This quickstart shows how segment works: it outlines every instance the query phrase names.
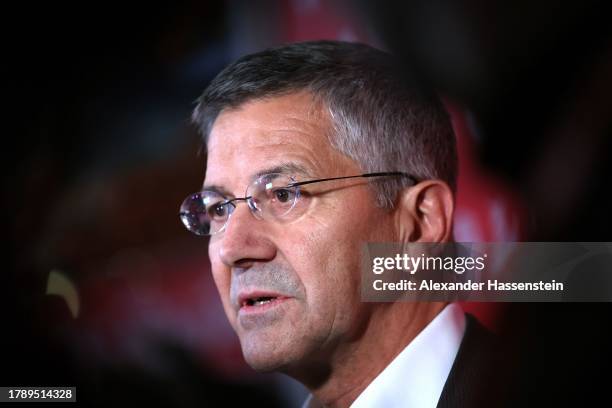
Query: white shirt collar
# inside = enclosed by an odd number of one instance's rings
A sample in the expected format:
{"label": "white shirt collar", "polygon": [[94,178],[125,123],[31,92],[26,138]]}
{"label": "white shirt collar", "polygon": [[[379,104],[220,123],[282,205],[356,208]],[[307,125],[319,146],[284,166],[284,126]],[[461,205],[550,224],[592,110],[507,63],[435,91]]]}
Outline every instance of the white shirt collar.
{"label": "white shirt collar", "polygon": [[[361,408],[380,407],[393,408],[397,407],[424,408],[435,408],[441,395],[444,385],[449,374],[464,335],[466,322],[462,308],[456,304],[448,304],[400,353],[366,388],[352,404],[350,408]],[[318,406],[312,395],[304,403],[303,407]]]}

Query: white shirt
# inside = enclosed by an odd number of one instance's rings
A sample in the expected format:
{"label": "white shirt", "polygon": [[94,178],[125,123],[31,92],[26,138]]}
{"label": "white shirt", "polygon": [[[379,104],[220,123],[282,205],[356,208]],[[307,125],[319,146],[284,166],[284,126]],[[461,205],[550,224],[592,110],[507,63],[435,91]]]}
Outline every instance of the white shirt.
{"label": "white shirt", "polygon": [[[412,408],[435,408],[438,402],[463,338],[466,324],[464,312],[458,304],[448,304],[400,353],[366,388],[352,404],[350,408],[369,408],[374,407],[397,408],[401,407]],[[303,408],[320,406],[311,394],[303,404]]]}

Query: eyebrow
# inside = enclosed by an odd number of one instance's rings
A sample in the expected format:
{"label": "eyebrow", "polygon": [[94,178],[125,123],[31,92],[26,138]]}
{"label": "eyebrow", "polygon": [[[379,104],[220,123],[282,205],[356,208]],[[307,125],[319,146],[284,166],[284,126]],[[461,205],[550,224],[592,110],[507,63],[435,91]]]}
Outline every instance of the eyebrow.
{"label": "eyebrow", "polygon": [[232,196],[232,194],[227,191],[224,187],[216,185],[206,185],[202,187],[201,191],[211,191],[216,193],[222,196],[227,199],[227,197]]}
{"label": "eyebrow", "polygon": [[[305,166],[294,162],[286,162],[275,166],[261,170],[253,174],[250,179],[250,183],[258,178],[266,175],[278,173],[278,174],[291,175],[298,175],[307,178],[312,178],[311,173]],[[222,186],[218,185],[206,185],[201,189],[215,192],[225,197],[232,196],[234,195],[231,193]]]}
{"label": "eyebrow", "polygon": [[256,173],[251,177],[251,181],[255,181],[254,180],[265,175],[277,173],[287,175],[298,175],[306,177],[310,177],[310,172],[307,168],[300,164],[293,162],[286,162],[273,167],[261,170]]}

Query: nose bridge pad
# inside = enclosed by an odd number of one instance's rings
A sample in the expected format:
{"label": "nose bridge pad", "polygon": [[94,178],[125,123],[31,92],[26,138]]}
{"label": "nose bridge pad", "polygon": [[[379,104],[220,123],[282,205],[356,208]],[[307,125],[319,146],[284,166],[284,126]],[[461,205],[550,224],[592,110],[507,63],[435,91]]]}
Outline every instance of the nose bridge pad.
{"label": "nose bridge pad", "polygon": [[236,204],[232,202],[228,202],[226,205],[227,213],[227,217],[223,226],[218,232],[221,232],[226,230],[234,212],[236,208]]}
{"label": "nose bridge pad", "polygon": [[293,202],[290,208],[287,212],[291,211],[295,207],[297,203],[300,199],[300,195],[301,191],[299,186],[294,186],[294,194],[295,194]]}
{"label": "nose bridge pad", "polygon": [[251,211],[251,212],[255,218],[259,220],[263,219],[263,215],[260,206],[258,207],[256,202],[254,198],[252,196],[248,196],[246,200],[248,206]]}

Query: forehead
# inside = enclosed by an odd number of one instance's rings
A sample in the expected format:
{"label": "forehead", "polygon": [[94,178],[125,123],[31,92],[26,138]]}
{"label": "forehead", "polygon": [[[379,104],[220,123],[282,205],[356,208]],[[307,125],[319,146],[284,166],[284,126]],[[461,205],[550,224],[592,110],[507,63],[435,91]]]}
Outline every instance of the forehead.
{"label": "forehead", "polygon": [[329,140],[329,135],[332,129],[329,117],[322,104],[316,102],[309,93],[304,92],[247,102],[235,109],[222,111],[216,120],[209,136],[207,146],[208,154],[207,159],[206,184],[221,184],[231,188],[234,182],[242,186],[249,178],[267,168],[293,164],[305,169],[308,176],[315,177],[321,174],[328,176],[337,172],[342,168],[354,166],[353,162],[332,147]]}

